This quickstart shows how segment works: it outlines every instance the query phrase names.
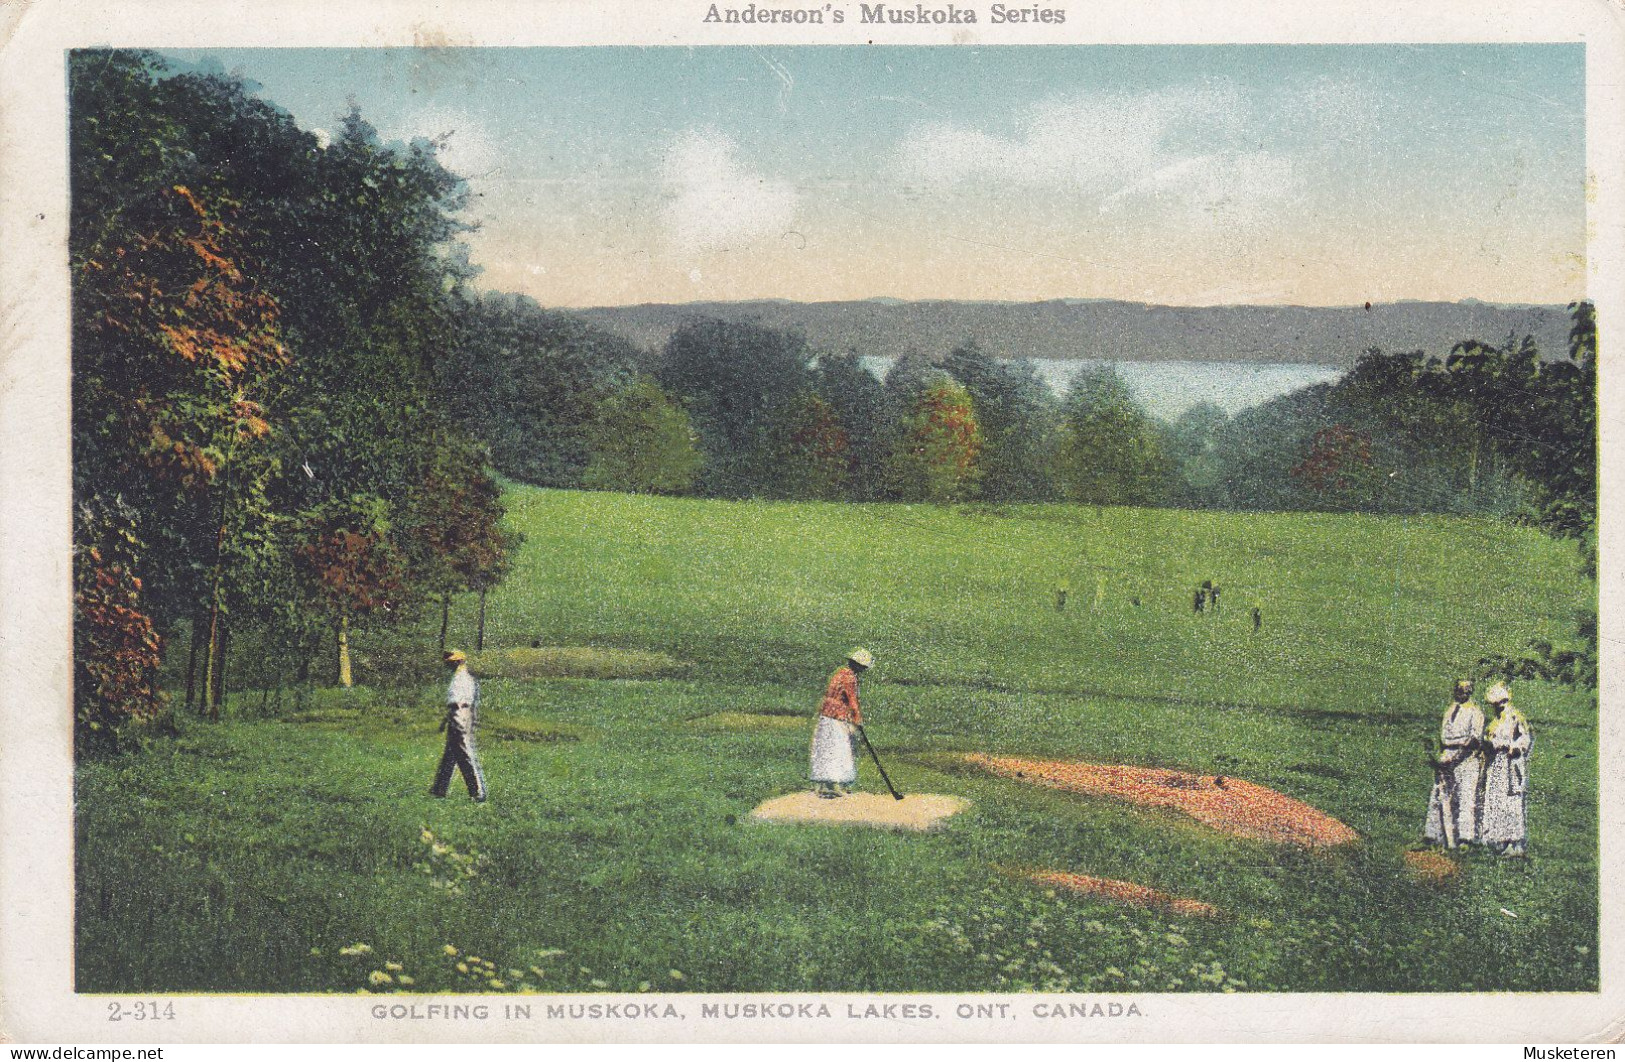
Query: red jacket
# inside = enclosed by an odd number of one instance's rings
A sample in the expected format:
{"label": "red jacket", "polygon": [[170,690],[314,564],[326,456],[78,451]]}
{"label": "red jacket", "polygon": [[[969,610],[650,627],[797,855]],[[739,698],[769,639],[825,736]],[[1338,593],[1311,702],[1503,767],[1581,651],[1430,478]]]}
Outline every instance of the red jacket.
{"label": "red jacket", "polygon": [[863,721],[859,707],[857,677],[851,668],[843,666],[833,673],[827,692],[821,704],[820,715],[858,725]]}

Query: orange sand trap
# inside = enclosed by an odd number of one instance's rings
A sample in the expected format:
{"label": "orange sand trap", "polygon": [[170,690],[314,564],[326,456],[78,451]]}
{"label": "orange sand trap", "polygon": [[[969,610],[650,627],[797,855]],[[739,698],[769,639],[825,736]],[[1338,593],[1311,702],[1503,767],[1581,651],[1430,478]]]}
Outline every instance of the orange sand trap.
{"label": "orange sand trap", "polygon": [[1403,856],[1404,862],[1417,877],[1431,883],[1442,883],[1456,877],[1462,868],[1454,860],[1441,853],[1429,851],[1406,851]]}
{"label": "orange sand trap", "polygon": [[967,762],[999,775],[1077,793],[1111,797],[1139,804],[1174,808],[1209,826],[1237,836],[1266,841],[1316,847],[1345,844],[1359,839],[1355,830],[1311,806],[1269,788],[1242,780],[1154,768],[1055,761],[1043,761],[970,753],[962,757]]}
{"label": "orange sand trap", "polygon": [[1099,896],[1134,907],[1161,909],[1180,914],[1204,917],[1214,917],[1220,913],[1219,909],[1198,900],[1174,896],[1135,883],[1053,871],[1027,872],[1027,877],[1036,882],[1081,893]]}

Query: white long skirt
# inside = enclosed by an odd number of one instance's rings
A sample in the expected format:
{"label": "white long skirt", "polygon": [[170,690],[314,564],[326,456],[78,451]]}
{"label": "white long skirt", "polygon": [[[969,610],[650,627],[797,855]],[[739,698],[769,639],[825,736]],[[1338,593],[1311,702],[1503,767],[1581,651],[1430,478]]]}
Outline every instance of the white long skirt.
{"label": "white long skirt", "polygon": [[1447,815],[1454,820],[1456,839],[1459,844],[1478,840],[1478,792],[1482,761],[1478,755],[1470,755],[1448,769],[1451,777],[1447,796],[1437,784],[1431,796],[1424,831],[1426,839],[1434,843],[1445,843],[1443,821]]}
{"label": "white long skirt", "polygon": [[826,716],[820,716],[812,738],[809,775],[812,781],[850,785],[856,781],[857,773],[853,747],[854,739],[842,722]]}
{"label": "white long skirt", "polygon": [[1481,839],[1487,844],[1500,844],[1526,841],[1526,761],[1516,762],[1504,754],[1496,754],[1491,756],[1485,776]]}

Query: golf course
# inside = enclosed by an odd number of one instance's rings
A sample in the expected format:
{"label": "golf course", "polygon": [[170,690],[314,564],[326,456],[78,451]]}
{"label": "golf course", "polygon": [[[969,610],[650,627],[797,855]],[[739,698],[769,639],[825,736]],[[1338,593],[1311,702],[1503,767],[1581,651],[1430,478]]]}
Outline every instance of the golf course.
{"label": "golf course", "polygon": [[[1593,691],[1533,681],[1513,685],[1536,738],[1529,773],[1529,859],[1498,859],[1474,849],[1415,859],[1433,774],[1426,759],[1454,682],[1486,655],[1568,637],[1593,585],[1581,576],[1575,544],[1492,518],[1196,511],[1045,504],[999,506],[727,501],[508,486],[506,527],[525,536],[508,577],[486,597],[484,650],[476,651],[477,598],[453,603],[450,644],[467,650],[481,689],[478,744],[491,799],[431,798],[443,705],[437,608],[409,623],[353,631],[356,687],[277,691],[234,689],[218,722],[176,711],[177,734],[123,755],[83,761],[76,774],[77,989],[82,992],[793,992],[1596,991],[1598,983],[1597,719]],[[865,729],[898,791],[956,797],[966,806],[929,831],[757,820],[753,808],[805,788],[809,737],[828,676],[856,645],[875,655],[861,685]],[[1189,812],[1032,777],[1027,761],[1157,768],[1165,786],[1265,787],[1334,821],[1326,845],[1239,834]],[[1222,587],[1221,605],[1196,615],[1191,592],[1205,580]],[[887,792],[865,752],[858,788]]]}

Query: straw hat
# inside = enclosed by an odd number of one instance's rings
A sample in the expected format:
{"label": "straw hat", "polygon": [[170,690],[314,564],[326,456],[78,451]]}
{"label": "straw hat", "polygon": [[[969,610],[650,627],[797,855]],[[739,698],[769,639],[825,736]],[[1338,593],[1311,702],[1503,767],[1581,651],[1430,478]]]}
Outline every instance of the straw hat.
{"label": "straw hat", "polygon": [[868,650],[861,648],[855,648],[849,653],[848,660],[852,663],[866,669],[873,666],[873,656]]}
{"label": "straw hat", "polygon": [[462,651],[455,648],[444,653],[443,660],[446,664],[463,663],[467,662],[467,655]]}
{"label": "straw hat", "polygon": [[1486,702],[1492,705],[1498,705],[1510,702],[1510,691],[1505,684],[1497,683],[1486,693]]}

